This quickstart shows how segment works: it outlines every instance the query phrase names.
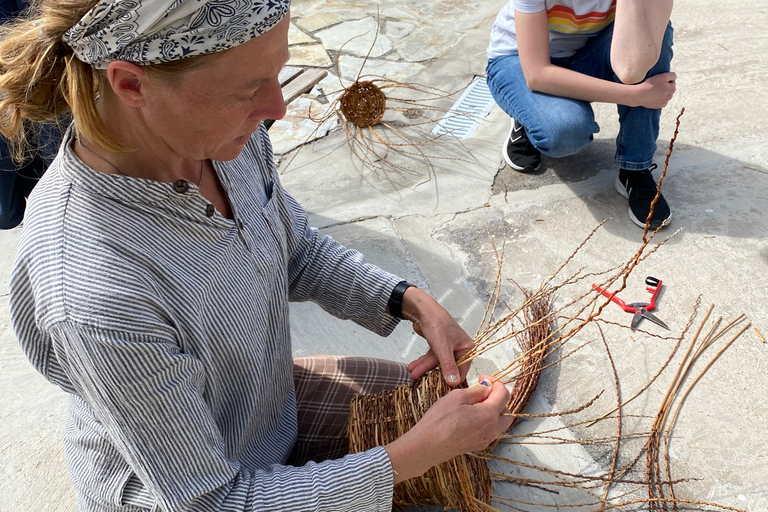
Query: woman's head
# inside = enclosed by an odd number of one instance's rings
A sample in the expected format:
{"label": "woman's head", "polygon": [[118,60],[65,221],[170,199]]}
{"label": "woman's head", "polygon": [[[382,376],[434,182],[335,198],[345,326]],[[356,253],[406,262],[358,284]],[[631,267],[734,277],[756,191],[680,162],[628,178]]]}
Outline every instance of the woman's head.
{"label": "woman's head", "polygon": [[39,0],[24,18],[5,24],[0,30],[0,131],[13,143],[24,143],[24,121],[43,122],[71,110],[78,131],[92,142],[112,151],[124,151],[128,148],[105,127],[96,101],[111,86],[108,68],[111,62],[122,61],[140,66],[147,80],[168,85],[185,80],[184,75],[218,59],[223,50],[236,47],[272,29],[288,13],[288,0]]}
{"label": "woman's head", "polygon": [[151,138],[146,146],[153,147],[155,151],[166,152],[196,160],[209,158],[221,161],[231,160],[239,155],[250,136],[264,119],[279,119],[286,113],[278,77],[279,73],[289,57],[287,38],[289,19],[287,15],[273,29],[261,36],[223,52],[199,57],[200,64],[182,72],[166,74],[162,69],[140,66],[124,61],[112,61],[105,71],[109,89],[105,102],[112,106],[109,112],[121,112],[122,123],[143,133],[134,133],[134,140],[147,141],[148,134]]}

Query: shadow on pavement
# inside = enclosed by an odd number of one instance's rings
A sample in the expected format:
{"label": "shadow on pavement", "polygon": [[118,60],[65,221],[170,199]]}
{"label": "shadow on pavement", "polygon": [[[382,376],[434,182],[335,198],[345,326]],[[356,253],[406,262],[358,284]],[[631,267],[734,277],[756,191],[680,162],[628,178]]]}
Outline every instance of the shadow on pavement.
{"label": "shadow on pavement", "polygon": [[[662,189],[672,211],[672,220],[668,232],[681,228],[688,232],[708,235],[758,239],[768,236],[768,210],[761,203],[768,195],[768,172],[758,169],[754,165],[699,147],[676,143],[670,161]],[[502,194],[522,190],[536,190],[548,185],[563,183],[570,187],[584,202],[597,223],[606,218],[620,219],[620,222],[606,223],[605,228],[614,235],[635,240],[640,229],[633,230],[627,214],[627,201],[615,191],[613,184],[617,169],[614,159],[615,143],[608,139],[598,139],[576,155],[559,159],[543,158],[541,170],[528,174],[518,172],[505,165],[499,170],[492,187],[493,194]],[[659,168],[653,173],[657,181],[661,175],[668,146],[660,141],[655,160]],[[669,243],[679,242],[674,237]]]}

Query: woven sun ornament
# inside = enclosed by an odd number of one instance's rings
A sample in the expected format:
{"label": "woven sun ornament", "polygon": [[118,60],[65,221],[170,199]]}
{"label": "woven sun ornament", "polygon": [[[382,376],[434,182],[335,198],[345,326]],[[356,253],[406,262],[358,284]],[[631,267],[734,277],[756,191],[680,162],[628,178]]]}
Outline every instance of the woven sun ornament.
{"label": "woven sun ornament", "polygon": [[[321,115],[316,116],[311,113],[309,117],[318,126],[305,140],[314,140],[318,131],[335,118],[346,134],[346,141],[351,152],[364,166],[378,174],[392,173],[422,177],[427,181],[432,177],[434,161],[476,163],[476,160],[460,139],[447,137],[452,131],[446,130],[439,135],[433,135],[432,129],[449,111],[455,116],[471,116],[471,114],[452,112],[448,106],[442,106],[459,92],[448,92],[421,84],[401,82],[384,76],[364,73],[365,66],[376,43],[377,31],[370,48],[354,80],[347,85],[339,78],[340,90],[325,95],[335,98]],[[337,58],[336,75],[342,77]]]}
{"label": "woven sun ornament", "polygon": [[379,87],[374,83],[370,81],[356,81],[343,92],[339,100],[340,109],[345,118],[355,126],[361,128],[373,126],[379,123],[383,117],[386,109],[386,97]]}
{"label": "woven sun ornament", "polygon": [[[444,134],[433,135],[431,129],[450,110],[438,105],[456,94],[413,83],[403,83],[381,76],[360,74],[354,82],[343,88],[338,96],[320,117],[309,116],[318,127],[326,126],[329,120],[336,118],[345,133],[347,144],[352,154],[366,167],[378,174],[396,173],[402,175],[426,176],[426,181],[431,180],[433,164],[437,161],[473,163],[477,161],[460,139],[451,138],[450,143]],[[408,91],[403,95],[396,94],[397,89]],[[308,139],[314,138],[314,132]]]}

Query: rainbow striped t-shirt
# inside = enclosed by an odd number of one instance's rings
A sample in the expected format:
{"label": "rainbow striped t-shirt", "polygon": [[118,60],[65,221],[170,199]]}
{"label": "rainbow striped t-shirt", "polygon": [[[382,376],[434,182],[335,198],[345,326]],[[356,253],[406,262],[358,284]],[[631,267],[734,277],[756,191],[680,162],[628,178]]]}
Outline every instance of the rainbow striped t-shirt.
{"label": "rainbow striped t-shirt", "polygon": [[517,52],[514,16],[515,11],[530,13],[546,10],[549,29],[550,53],[551,57],[569,57],[585,45],[588,39],[598,33],[614,21],[616,0],[510,0],[498,14],[491,33],[490,44],[487,50],[488,56],[490,58]]}

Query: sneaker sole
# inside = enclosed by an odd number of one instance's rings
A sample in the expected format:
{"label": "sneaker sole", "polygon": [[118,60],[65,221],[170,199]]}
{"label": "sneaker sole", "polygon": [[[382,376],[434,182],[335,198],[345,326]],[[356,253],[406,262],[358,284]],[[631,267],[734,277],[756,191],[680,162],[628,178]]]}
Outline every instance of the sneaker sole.
{"label": "sneaker sole", "polygon": [[539,170],[541,165],[540,162],[535,168],[525,167],[521,167],[513,163],[509,158],[507,154],[506,148],[506,144],[511,138],[514,129],[514,125],[512,125],[505,140],[505,143],[502,149],[502,158],[509,166],[515,170],[522,172],[534,172]]}
{"label": "sneaker sole", "polygon": [[617,192],[621,194],[624,198],[629,199],[629,193],[621,182],[621,181],[618,174],[614,181],[614,187]]}
{"label": "sneaker sole", "polygon": [[[614,187],[618,193],[620,193],[624,198],[629,199],[629,194],[626,189],[621,182],[618,175],[614,181]],[[645,221],[641,221],[635,217],[630,207],[628,210],[629,216],[633,223],[641,228],[645,229]],[[670,223],[672,215],[670,215],[662,222],[661,227],[665,227]],[[654,230],[657,228],[652,226],[648,229]]]}
{"label": "sneaker sole", "polygon": [[[630,218],[634,224],[643,229],[645,228],[645,223],[637,219],[630,208],[628,208],[628,213]],[[661,224],[661,228],[668,226],[671,221],[672,215],[669,215]],[[652,225],[648,228],[654,232],[657,228]]]}

